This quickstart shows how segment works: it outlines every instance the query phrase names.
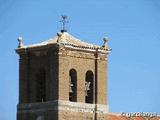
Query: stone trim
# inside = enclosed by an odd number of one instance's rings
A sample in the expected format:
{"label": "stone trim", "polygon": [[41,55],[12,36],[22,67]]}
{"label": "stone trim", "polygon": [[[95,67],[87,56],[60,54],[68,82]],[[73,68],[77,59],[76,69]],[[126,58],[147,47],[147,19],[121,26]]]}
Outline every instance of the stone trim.
{"label": "stone trim", "polygon": [[74,102],[59,100],[55,100],[53,101],[46,102],[40,103],[32,103],[18,104],[17,107],[18,113],[25,112],[40,112],[53,110],[54,111],[60,111],[58,112],[65,111],[76,112],[80,112],[95,113],[96,110],[96,113],[105,114],[109,113],[108,112],[108,105],[96,104],[91,104],[78,102]]}
{"label": "stone trim", "polygon": [[64,45],[65,48],[68,48],[78,50],[85,51],[96,52],[97,49],[98,51],[99,52],[104,53],[104,54],[112,52],[110,51],[112,50],[105,49],[101,47],[93,47],[79,46],[71,44],[63,43],[62,43],[60,44]]}
{"label": "stone trim", "polygon": [[92,112],[96,111],[96,113],[108,113],[108,107],[107,105],[97,104],[90,104],[78,102],[72,102],[59,100],[59,108],[58,106],[59,111],[64,111],[68,110],[74,112],[87,112],[94,113]]}

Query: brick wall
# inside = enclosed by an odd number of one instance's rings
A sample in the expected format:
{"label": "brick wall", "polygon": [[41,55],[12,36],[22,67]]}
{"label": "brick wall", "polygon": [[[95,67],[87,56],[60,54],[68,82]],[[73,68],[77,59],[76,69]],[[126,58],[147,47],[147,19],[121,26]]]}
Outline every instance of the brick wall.
{"label": "brick wall", "polygon": [[[47,102],[52,101],[57,101],[61,100],[65,101],[69,101],[69,73],[70,69],[75,69],[77,73],[77,103],[85,103],[85,82],[86,72],[89,70],[93,72],[94,76],[94,83],[96,80],[96,87],[93,87],[98,91],[93,95],[98,95],[94,99],[94,104],[96,98],[96,104],[105,105],[107,106],[107,99],[106,101],[107,93],[107,72],[106,53],[91,51],[81,50],[66,48],[62,45],[58,46],[59,45],[50,45],[48,46],[40,47],[28,49],[24,49],[17,51],[20,56],[20,61],[19,94],[19,100],[17,116],[17,120],[36,120],[40,113],[45,117],[45,120],[52,120],[50,119],[59,120],[83,120],[84,118],[87,120],[91,120],[95,117],[93,113],[82,112],[78,112],[70,111],[70,108],[66,108],[66,111],[61,111],[58,104],[53,105],[52,110],[51,110],[46,107],[43,108],[43,104],[51,106],[52,104]],[[38,103],[38,106],[32,104],[36,103],[36,75],[39,69],[44,68],[46,72],[46,102],[41,103]],[[106,113],[98,113],[97,116],[98,119],[102,120],[106,119]],[[72,108],[72,104],[68,106]]]}

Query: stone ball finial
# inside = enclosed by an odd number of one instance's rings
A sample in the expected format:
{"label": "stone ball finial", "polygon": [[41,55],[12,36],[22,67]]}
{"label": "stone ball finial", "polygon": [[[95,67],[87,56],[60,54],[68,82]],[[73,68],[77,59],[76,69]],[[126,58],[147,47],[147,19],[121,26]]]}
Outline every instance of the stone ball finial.
{"label": "stone ball finial", "polygon": [[57,35],[58,36],[57,43],[59,43],[63,33],[62,32],[58,32]]}
{"label": "stone ball finial", "polygon": [[20,35],[17,39],[19,43],[18,48],[24,47],[23,46],[23,41],[22,43],[23,39]]}
{"label": "stone ball finial", "polygon": [[20,35],[18,38],[18,42],[22,41],[23,39]]}
{"label": "stone ball finial", "polygon": [[107,44],[109,40],[108,37],[104,37],[103,40],[104,42],[102,46],[103,48],[108,49],[108,44]]}
{"label": "stone ball finial", "polygon": [[61,37],[62,35],[61,31],[60,33],[59,31],[57,34],[58,37]]}
{"label": "stone ball finial", "polygon": [[103,39],[105,43],[109,41],[108,37],[104,37]]}

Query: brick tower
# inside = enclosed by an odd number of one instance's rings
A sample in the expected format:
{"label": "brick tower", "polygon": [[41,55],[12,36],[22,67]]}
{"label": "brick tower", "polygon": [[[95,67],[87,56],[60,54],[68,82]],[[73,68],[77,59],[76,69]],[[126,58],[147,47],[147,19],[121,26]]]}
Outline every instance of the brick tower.
{"label": "brick tower", "polygon": [[101,46],[93,45],[82,41],[72,36],[67,32],[62,30],[53,38],[43,42],[36,44],[26,46],[22,44],[22,38],[18,37],[19,45],[16,51],[20,55],[19,64],[19,102],[17,106],[17,120],[106,120],[108,110],[107,93],[107,56],[110,51],[107,44],[107,38],[104,38],[104,44]]}

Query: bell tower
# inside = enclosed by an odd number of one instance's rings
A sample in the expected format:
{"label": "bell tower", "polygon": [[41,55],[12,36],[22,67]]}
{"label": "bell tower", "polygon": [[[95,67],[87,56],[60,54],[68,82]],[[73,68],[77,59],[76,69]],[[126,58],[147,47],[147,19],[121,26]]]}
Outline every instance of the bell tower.
{"label": "bell tower", "polygon": [[95,45],[84,42],[76,38],[71,35],[66,31],[62,30],[53,38],[43,42],[35,44],[29,45],[23,45],[22,37],[18,37],[19,45],[16,51],[19,55],[19,102],[17,106],[17,120],[106,120],[108,111],[107,90],[107,56],[110,50],[107,44],[108,39],[104,37],[104,44],[100,46]]}

